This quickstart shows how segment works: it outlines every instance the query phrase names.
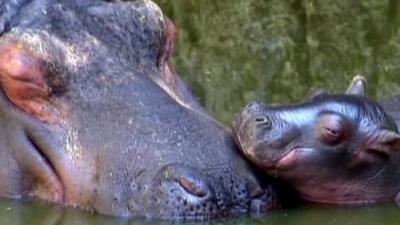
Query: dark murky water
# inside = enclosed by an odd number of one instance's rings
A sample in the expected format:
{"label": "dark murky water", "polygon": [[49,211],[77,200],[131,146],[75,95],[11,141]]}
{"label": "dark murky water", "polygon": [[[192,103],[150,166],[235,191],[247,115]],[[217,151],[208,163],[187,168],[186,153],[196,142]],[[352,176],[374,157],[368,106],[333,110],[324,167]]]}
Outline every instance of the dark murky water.
{"label": "dark murky water", "polygon": [[200,224],[211,225],[397,225],[400,221],[400,209],[396,206],[382,206],[349,208],[327,207],[313,207],[305,206],[299,209],[276,212],[272,212],[266,215],[259,217],[243,217],[220,221],[190,223],[161,221],[154,221],[139,219],[128,220],[90,214],[77,211],[56,206],[51,206],[41,203],[24,202],[24,203],[8,200],[0,200],[0,224],[3,225],[173,225],[196,225]]}
{"label": "dark murky water", "polygon": [[[312,88],[326,88],[336,93],[344,90],[353,76],[358,73],[366,75],[370,82],[370,94],[375,97],[382,97],[400,92],[400,0],[369,0],[357,1],[335,0],[203,0],[157,0],[167,15],[175,21],[180,30],[177,54],[174,61],[178,72],[186,79],[207,109],[223,123],[230,124],[233,115],[250,100],[256,99],[268,102],[289,103],[301,100]],[[256,225],[260,224],[277,225],[359,225],[400,224],[400,209],[395,206],[375,206],[359,208],[307,207],[288,211],[276,212],[257,218],[243,218],[211,223],[221,225]],[[4,200],[0,200],[0,225],[109,225],[131,224],[156,225],[169,224],[164,222],[136,220],[131,221],[94,215],[39,203],[26,203]]]}

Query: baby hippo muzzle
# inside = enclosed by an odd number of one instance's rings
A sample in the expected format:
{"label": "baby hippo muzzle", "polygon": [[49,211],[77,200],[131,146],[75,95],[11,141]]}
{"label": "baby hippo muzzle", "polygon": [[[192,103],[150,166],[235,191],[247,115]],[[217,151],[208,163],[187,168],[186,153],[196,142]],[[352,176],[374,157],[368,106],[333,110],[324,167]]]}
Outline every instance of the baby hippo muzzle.
{"label": "baby hippo muzzle", "polygon": [[[278,108],[270,107],[258,102],[250,102],[236,118],[233,124],[233,130],[235,134],[235,138],[237,143],[246,156],[254,160],[260,161],[260,165],[264,168],[268,168],[274,164],[282,154],[282,150],[294,139],[299,136],[300,131],[296,125],[288,120],[281,119],[280,114],[281,110]],[[265,151],[265,149],[269,149],[271,151]]]}

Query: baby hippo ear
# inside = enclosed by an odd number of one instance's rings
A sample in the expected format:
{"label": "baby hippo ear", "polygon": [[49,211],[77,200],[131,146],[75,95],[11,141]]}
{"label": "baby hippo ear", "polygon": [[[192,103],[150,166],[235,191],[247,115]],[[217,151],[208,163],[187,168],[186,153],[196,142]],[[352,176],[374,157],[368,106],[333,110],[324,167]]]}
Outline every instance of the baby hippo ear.
{"label": "baby hippo ear", "polygon": [[397,133],[393,131],[385,129],[380,129],[371,137],[366,146],[366,151],[368,152],[380,154],[388,155],[392,154],[396,152],[400,152],[400,134]]}
{"label": "baby hippo ear", "polygon": [[353,79],[346,92],[346,94],[351,94],[355,95],[366,96],[367,94],[367,81],[365,77],[361,75],[356,75]]}

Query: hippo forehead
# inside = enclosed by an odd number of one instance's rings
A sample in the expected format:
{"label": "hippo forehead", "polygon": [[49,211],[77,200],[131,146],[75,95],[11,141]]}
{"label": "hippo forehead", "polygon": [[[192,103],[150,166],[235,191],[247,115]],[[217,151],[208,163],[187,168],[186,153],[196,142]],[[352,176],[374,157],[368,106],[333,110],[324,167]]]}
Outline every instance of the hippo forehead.
{"label": "hippo forehead", "polygon": [[[150,63],[155,64],[163,46],[164,30],[164,18],[160,8],[150,1],[138,1],[122,3],[99,1],[85,1],[81,3],[72,1],[52,1],[33,0],[29,1],[21,1],[15,5],[11,5],[7,8],[10,12],[14,7],[17,11],[3,24],[5,31],[9,31],[2,38],[0,44],[12,42],[17,42],[29,48],[37,55],[50,64],[58,62],[72,72],[76,72],[80,69],[97,62],[110,66],[118,64],[119,67],[135,68],[137,64],[145,66]],[[82,7],[78,4],[85,4],[86,7]]]}
{"label": "hippo forehead", "polygon": [[[68,124],[66,129],[69,137],[74,138],[71,143],[67,143],[67,149],[76,160],[88,149],[98,149],[99,145],[122,149],[135,150],[135,154],[130,155],[133,159],[139,155],[135,149],[162,149],[162,151],[152,151],[152,154],[142,154],[159,167],[169,163],[181,162],[183,155],[190,154],[193,158],[185,159],[187,163],[212,170],[216,167],[225,169],[231,166],[230,158],[235,156],[225,152],[226,148],[233,148],[230,137],[224,130],[211,119],[192,110],[186,110],[152,81],[151,74],[160,75],[158,60],[165,44],[165,23],[163,15],[157,5],[146,0],[128,2],[49,0],[30,0],[20,4],[20,10],[9,21],[13,22],[9,29],[0,39],[0,45],[15,42],[27,48],[40,58],[46,61],[52,77],[58,77],[63,80],[62,84],[69,93],[61,93],[69,98],[62,102],[68,110],[63,122]],[[201,147],[201,139],[205,139],[213,139],[213,145]],[[195,147],[204,151],[194,153],[186,150]],[[207,152],[213,152],[215,160],[208,160]],[[107,134],[110,138],[98,140],[99,134]],[[165,145],[176,144],[175,149],[168,150]],[[214,151],[215,146],[221,146],[222,150]],[[153,107],[161,103],[163,107]],[[190,138],[196,136],[196,142]],[[150,137],[151,143],[147,142]]]}
{"label": "hippo forehead", "polygon": [[10,4],[6,9],[13,12],[8,12],[9,18],[5,20],[4,33],[0,38],[0,47],[12,43],[16,43],[29,50],[40,59],[45,62],[48,72],[47,81],[54,97],[62,95],[74,101],[81,99],[85,101],[121,102],[123,96],[132,95],[132,90],[138,90],[136,86],[155,86],[154,82],[149,80],[160,76],[167,33],[165,19],[160,9],[153,2],[145,0],[128,2],[106,1],[85,1],[25,0],[13,5],[8,2],[3,4]]}
{"label": "hippo forehead", "polygon": [[302,126],[309,124],[322,113],[330,112],[333,113],[337,113],[344,116],[351,121],[358,125],[361,130],[369,130],[371,127],[396,129],[394,122],[390,116],[389,117],[378,103],[367,98],[356,96],[334,95],[332,96],[326,96],[322,99],[297,105],[290,106],[266,107],[266,112],[270,111],[277,117],[291,124],[295,124]]}

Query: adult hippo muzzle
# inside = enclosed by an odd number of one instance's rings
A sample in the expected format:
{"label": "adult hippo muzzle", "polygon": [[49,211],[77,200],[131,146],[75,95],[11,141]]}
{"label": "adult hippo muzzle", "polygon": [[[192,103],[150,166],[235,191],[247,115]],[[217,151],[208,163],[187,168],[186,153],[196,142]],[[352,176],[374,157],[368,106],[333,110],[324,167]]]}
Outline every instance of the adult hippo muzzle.
{"label": "adult hippo muzzle", "polygon": [[0,195],[6,197],[34,197],[105,214],[128,216],[139,216],[165,218],[210,218],[248,212],[262,212],[275,207],[277,202],[275,194],[268,183],[257,179],[254,172],[239,155],[230,134],[205,112],[170,66],[169,59],[174,44],[175,28],[154,3],[144,0],[128,2],[89,0],[5,0],[0,2],[0,169]]}

